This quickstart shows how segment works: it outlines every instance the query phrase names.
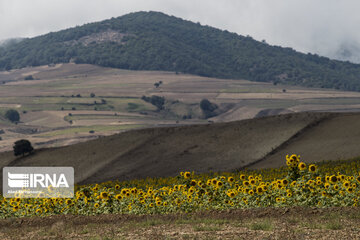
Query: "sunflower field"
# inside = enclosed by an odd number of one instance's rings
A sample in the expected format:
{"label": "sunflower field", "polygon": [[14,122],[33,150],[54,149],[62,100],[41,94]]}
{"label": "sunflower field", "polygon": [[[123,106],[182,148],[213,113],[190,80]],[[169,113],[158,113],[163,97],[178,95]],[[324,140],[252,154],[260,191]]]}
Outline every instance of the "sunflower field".
{"label": "sunflower field", "polygon": [[120,182],[112,181],[96,184],[76,186],[74,198],[20,198],[5,198],[0,195],[0,218],[28,216],[44,216],[58,214],[89,215],[112,213],[141,214],[188,212],[210,210],[220,210],[240,208],[273,207],[305,206],[318,207],[347,206],[358,206],[358,200],[360,196],[360,158],[343,161],[334,161],[308,165],[300,160],[300,156],[294,154],[286,157],[287,167],[275,169],[253,170],[246,170],[238,172],[225,172],[219,173],[197,174],[188,171],[182,172],[177,177],[157,178],[150,178]]}

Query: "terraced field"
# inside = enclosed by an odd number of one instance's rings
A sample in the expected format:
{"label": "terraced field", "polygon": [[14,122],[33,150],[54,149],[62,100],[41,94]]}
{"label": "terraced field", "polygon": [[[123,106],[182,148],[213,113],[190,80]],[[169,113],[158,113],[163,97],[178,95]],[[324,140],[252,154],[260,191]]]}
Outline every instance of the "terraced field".
{"label": "terraced field", "polygon": [[[6,132],[1,134],[0,151],[10,150],[14,141],[20,138],[29,138],[36,146],[43,147],[62,146],[139,127],[148,127],[199,124],[210,122],[225,122],[279,114],[308,111],[324,111],[339,112],[360,111],[360,93],[354,92],[346,92],[324,89],[309,89],[290,86],[283,86],[266,83],[226,79],[216,79],[169,72],[143,71],[134,71],[106,68],[91,65],[59,64],[54,66],[44,66],[14,70],[7,72],[0,72],[0,128]],[[204,115],[199,106],[199,102],[205,97],[219,106],[218,115],[209,119],[204,119]],[[157,111],[155,106],[140,99],[144,96],[156,95],[166,97],[165,110]],[[21,113],[21,121],[16,125],[11,123],[4,118],[5,111],[10,108],[15,109]],[[34,80],[23,80],[28,75],[33,75]],[[159,87],[155,87],[154,83],[162,82]]]}

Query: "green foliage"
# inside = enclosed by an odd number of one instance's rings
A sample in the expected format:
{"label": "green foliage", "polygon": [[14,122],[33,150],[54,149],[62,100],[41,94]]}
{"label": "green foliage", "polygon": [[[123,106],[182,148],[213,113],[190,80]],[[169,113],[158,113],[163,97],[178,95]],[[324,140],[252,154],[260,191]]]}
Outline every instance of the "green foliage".
{"label": "green foliage", "polygon": [[157,107],[158,110],[162,110],[164,107],[165,102],[165,98],[163,97],[158,96],[154,95],[150,97],[142,96],[142,98],[143,100],[152,104]]}
{"label": "green foliage", "polygon": [[203,99],[200,103],[200,107],[205,115],[206,118],[212,117],[217,115],[216,114],[214,111],[219,107],[216,104],[212,103],[207,99]]}
{"label": "green foliage", "polygon": [[22,139],[15,142],[13,147],[14,153],[15,156],[22,155],[24,156],[26,152],[30,154],[33,150],[33,148],[30,142],[31,141],[29,141],[25,139]]}
{"label": "green foliage", "polygon": [[[313,54],[303,54],[292,49],[269,45],[251,38],[220,30],[156,12],[138,12],[116,18],[69,29],[25,40],[0,49],[0,69],[6,70],[28,66],[35,66],[66,62],[73,60],[77,63],[97,64],[102,66],[138,70],[160,70],[189,73],[204,76],[224,78],[244,79],[267,82],[300,85],[310,87],[330,88],[360,91],[360,65],[333,60]],[[119,42],[105,41],[86,44],[76,41],[83,37],[108,30],[116,31],[126,35]]]}
{"label": "green foliage", "polygon": [[6,111],[5,116],[6,118],[12,122],[18,122],[20,120],[20,116],[17,110],[11,109],[10,109]]}
{"label": "green foliage", "polygon": [[31,75],[29,75],[25,77],[24,80],[34,80],[33,76]]}

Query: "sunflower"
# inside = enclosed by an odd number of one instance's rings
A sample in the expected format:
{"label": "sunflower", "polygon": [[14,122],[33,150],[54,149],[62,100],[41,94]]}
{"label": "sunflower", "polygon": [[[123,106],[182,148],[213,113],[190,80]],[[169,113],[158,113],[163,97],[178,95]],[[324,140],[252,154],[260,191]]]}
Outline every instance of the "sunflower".
{"label": "sunflower", "polygon": [[304,171],[306,168],[306,164],[304,162],[300,162],[298,165],[298,167],[300,171]]}
{"label": "sunflower", "polygon": [[349,181],[345,181],[343,184],[344,187],[346,188],[350,187],[350,182]]}
{"label": "sunflower", "polygon": [[211,180],[211,182],[214,186],[215,185],[217,184],[217,180],[215,178]]}
{"label": "sunflower", "polygon": [[103,199],[109,199],[109,194],[106,192],[101,192],[100,194],[100,198]]}
{"label": "sunflower", "polygon": [[116,184],[118,185],[115,185],[115,189],[118,190],[120,189],[120,185]]}
{"label": "sunflower", "polygon": [[359,175],[356,179],[357,182],[360,183],[360,177]]}
{"label": "sunflower", "polygon": [[249,181],[243,181],[243,185],[245,186],[249,186],[250,185]]}
{"label": "sunflower", "polygon": [[184,175],[185,180],[186,179],[190,177],[191,175],[191,173],[189,172],[185,172]]}
{"label": "sunflower", "polygon": [[52,193],[54,191],[54,187],[51,185],[49,185],[47,189],[48,189],[48,192]]}
{"label": "sunflower", "polygon": [[223,184],[221,181],[218,181],[216,185],[216,186],[220,188],[221,186],[222,188]]}
{"label": "sunflower", "polygon": [[122,200],[122,195],[121,194],[117,194],[115,197],[116,200]]}
{"label": "sunflower", "polygon": [[230,182],[230,183],[234,182],[234,177],[228,177],[228,182]]}
{"label": "sunflower", "polygon": [[175,204],[180,205],[181,201],[179,198],[176,198],[175,200]]}
{"label": "sunflower", "polygon": [[37,196],[37,198],[44,198],[45,196],[46,195],[42,192],[39,192]]}
{"label": "sunflower", "polygon": [[334,185],[333,188],[333,189],[337,191],[339,188],[339,186],[338,185]]}
{"label": "sunflower", "polygon": [[196,180],[191,180],[190,185],[192,186],[196,186],[197,184]]}
{"label": "sunflower", "polygon": [[99,203],[95,203],[94,206],[95,208],[99,208]]}
{"label": "sunflower", "polygon": [[333,176],[330,176],[329,181],[334,184],[337,182],[337,177],[335,175],[331,175]]}
{"label": "sunflower", "polygon": [[70,199],[66,199],[65,202],[68,206],[69,205],[72,203],[72,200]]}
{"label": "sunflower", "polygon": [[261,186],[260,186],[256,188],[256,192],[261,195],[264,191],[263,187]]}
{"label": "sunflower", "polygon": [[353,193],[354,191],[355,190],[351,187],[347,188],[347,190],[348,193]]}
{"label": "sunflower", "polygon": [[288,180],[287,179],[283,179],[281,182],[281,183],[283,186],[287,186],[288,182]]}
{"label": "sunflower", "polygon": [[246,178],[247,177],[243,174],[240,175],[240,180],[245,180]]}
{"label": "sunflower", "polygon": [[309,171],[312,173],[316,171],[317,169],[316,165],[312,164],[309,166]]}

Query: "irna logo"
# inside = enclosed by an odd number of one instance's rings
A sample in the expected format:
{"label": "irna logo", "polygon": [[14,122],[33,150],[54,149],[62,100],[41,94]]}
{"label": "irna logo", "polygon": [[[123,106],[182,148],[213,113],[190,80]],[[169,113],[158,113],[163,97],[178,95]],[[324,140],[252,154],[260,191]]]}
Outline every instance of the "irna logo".
{"label": "irna logo", "polygon": [[58,188],[59,187],[69,187],[69,185],[66,179],[65,174],[60,174],[58,177],[57,174],[52,174],[52,176],[49,174],[19,174],[17,173],[13,174],[9,172],[8,173],[8,186],[12,188],[36,188],[40,186],[44,188],[50,186]]}
{"label": "irna logo", "polygon": [[17,197],[30,198],[44,198],[58,197],[69,198],[73,197],[74,189],[74,169],[71,167],[5,167],[3,170],[3,196],[9,198]]}

